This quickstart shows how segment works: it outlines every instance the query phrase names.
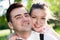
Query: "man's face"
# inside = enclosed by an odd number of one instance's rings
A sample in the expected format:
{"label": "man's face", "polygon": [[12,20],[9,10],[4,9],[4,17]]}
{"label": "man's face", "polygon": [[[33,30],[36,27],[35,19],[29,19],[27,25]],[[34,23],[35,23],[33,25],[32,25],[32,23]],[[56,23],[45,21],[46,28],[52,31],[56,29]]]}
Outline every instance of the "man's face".
{"label": "man's face", "polygon": [[26,31],[30,31],[32,26],[31,19],[29,15],[24,7],[20,7],[22,8],[17,8],[11,11],[11,18],[12,22],[10,22],[11,27],[10,25],[11,29],[15,29],[14,30],[19,32]]}
{"label": "man's face", "polygon": [[33,9],[31,13],[32,18],[33,22],[33,29],[38,32],[39,32],[44,25],[45,25],[46,21],[46,11],[41,9]]}

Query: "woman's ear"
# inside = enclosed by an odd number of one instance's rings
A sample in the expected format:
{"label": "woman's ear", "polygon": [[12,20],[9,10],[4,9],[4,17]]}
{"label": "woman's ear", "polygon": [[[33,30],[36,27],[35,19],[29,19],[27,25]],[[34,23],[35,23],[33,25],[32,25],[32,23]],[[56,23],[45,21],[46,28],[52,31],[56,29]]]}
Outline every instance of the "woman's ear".
{"label": "woman's ear", "polygon": [[11,22],[8,22],[8,25],[11,30],[13,30],[13,26]]}

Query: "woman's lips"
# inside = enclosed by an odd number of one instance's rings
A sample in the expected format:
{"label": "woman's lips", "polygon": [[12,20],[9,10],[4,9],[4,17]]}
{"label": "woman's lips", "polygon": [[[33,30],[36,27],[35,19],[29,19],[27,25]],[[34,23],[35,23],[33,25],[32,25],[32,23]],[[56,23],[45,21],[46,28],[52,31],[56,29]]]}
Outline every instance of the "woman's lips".
{"label": "woman's lips", "polygon": [[46,28],[44,26],[40,25],[34,24],[34,28],[36,28],[38,30],[40,30],[38,31],[44,33]]}
{"label": "woman's lips", "polygon": [[41,27],[36,24],[34,24],[35,29],[36,28],[40,28]]}

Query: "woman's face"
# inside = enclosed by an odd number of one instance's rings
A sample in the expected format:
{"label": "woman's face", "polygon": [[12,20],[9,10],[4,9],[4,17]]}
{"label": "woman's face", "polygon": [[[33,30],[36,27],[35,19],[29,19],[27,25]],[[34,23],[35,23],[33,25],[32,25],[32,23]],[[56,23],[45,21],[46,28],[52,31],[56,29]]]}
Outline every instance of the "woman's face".
{"label": "woman's face", "polygon": [[42,9],[33,9],[31,13],[31,15],[33,22],[33,29],[38,32],[40,31],[43,26],[44,26],[47,21],[46,20],[46,11]]}

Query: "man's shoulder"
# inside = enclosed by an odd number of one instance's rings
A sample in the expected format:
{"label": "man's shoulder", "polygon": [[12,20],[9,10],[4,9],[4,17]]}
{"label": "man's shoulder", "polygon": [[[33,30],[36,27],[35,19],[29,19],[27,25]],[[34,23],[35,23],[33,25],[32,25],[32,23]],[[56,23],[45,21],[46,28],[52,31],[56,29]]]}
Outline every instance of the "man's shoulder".
{"label": "man's shoulder", "polygon": [[9,34],[7,37],[7,39],[9,39],[13,36],[14,36],[15,33],[11,33],[13,34]]}

